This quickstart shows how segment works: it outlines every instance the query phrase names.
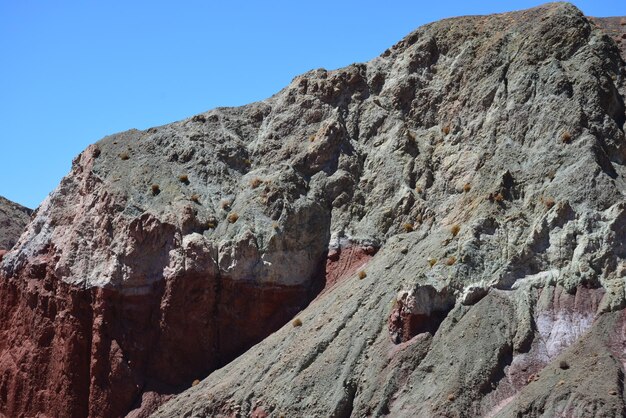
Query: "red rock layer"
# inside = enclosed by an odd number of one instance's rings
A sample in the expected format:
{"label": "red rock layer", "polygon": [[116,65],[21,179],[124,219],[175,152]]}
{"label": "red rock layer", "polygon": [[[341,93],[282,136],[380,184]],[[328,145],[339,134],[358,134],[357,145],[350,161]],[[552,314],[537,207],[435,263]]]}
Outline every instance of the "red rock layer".
{"label": "red rock layer", "polygon": [[344,279],[349,277],[364,268],[364,267],[377,252],[378,248],[371,246],[363,246],[354,244],[331,249],[328,254],[326,263],[324,292],[328,290]]}
{"label": "red rock layer", "polygon": [[222,278],[201,276],[183,277],[161,282],[147,295],[125,295],[116,291],[98,288],[84,289],[49,278],[43,265],[39,271],[31,270],[31,277],[0,278],[0,404],[0,416],[17,417],[43,416],[58,417],[122,417],[132,410],[135,417],[145,416],[171,395],[191,386],[193,381],[204,377],[277,329],[307,304],[311,297],[309,290],[299,287],[290,288],[235,282]]}

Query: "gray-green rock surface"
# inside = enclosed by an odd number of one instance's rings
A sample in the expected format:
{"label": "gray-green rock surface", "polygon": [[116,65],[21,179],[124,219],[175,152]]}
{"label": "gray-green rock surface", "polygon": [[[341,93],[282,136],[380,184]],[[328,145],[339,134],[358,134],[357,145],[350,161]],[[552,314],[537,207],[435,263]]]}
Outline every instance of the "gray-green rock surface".
{"label": "gray-green rock surface", "polygon": [[[162,406],[154,416],[378,416],[411,417],[452,416],[624,416],[624,327],[625,221],[624,62],[614,41],[569,4],[557,3],[518,13],[450,19],[424,26],[370,63],[330,72],[312,72],[297,79],[276,97],[290,99],[293,110],[281,114],[303,114],[332,95],[346,138],[338,161],[358,161],[357,168],[341,164],[330,174],[316,172],[322,182],[341,175],[345,197],[332,206],[331,235],[378,241],[382,247],[365,268],[365,279],[353,275],[298,314],[303,326],[288,324],[230,364]],[[289,132],[303,131],[292,121]]]}
{"label": "gray-green rock surface", "polygon": [[0,416],[38,415],[81,416],[237,417],[460,416],[623,416],[626,407],[623,381],[626,346],[626,218],[625,65],[616,41],[569,3],[553,3],[521,12],[449,19],[423,26],[372,61],[332,71],[314,70],[298,77],[272,98],[238,108],[219,108],[170,125],[112,135],[91,146],[75,160],[70,174],[42,205],[24,235],[0,265],[0,301],[19,315],[0,312],[0,366]]}
{"label": "gray-green rock surface", "polygon": [[7,250],[13,247],[29,221],[32,210],[31,210],[0,196],[0,250]]}

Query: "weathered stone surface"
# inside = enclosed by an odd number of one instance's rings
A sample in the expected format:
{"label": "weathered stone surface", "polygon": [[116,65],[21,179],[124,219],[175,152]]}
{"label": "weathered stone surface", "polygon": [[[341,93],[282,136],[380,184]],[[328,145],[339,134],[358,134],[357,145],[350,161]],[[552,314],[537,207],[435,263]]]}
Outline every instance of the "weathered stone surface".
{"label": "weathered stone surface", "polygon": [[[262,411],[270,416],[401,416],[622,416],[624,411],[623,370],[624,246],[625,209],[624,198],[624,64],[615,43],[571,5],[558,3],[518,13],[447,20],[427,25],[366,66],[367,79],[379,88],[343,116],[361,121],[354,147],[366,154],[360,185],[367,185],[360,219],[334,210],[331,225],[350,218],[344,231],[379,242],[381,250],[362,268],[368,275],[361,280],[355,272],[297,314],[302,326],[288,324],[237,359],[162,406],[154,416],[245,416]],[[387,189],[398,194],[381,205],[373,201]],[[401,171],[405,176],[398,186],[385,186]],[[404,166],[393,159],[402,154],[412,156]]]}
{"label": "weathered stone surface", "polygon": [[623,57],[626,59],[626,15],[621,17],[610,17],[598,18],[594,17],[590,18],[596,25],[604,30],[616,43],[620,49]]}
{"label": "weathered stone surface", "polygon": [[14,246],[29,220],[32,210],[10,201],[0,196],[0,259],[10,249]]}
{"label": "weathered stone surface", "polygon": [[[57,416],[145,416],[167,400],[155,416],[479,416],[620,414],[624,407],[622,310],[625,306],[626,146],[624,135],[626,70],[615,41],[568,3],[554,3],[519,13],[450,19],[423,26],[374,60],[333,71],[315,70],[295,78],[289,86],[269,99],[239,108],[216,109],[174,124],[110,136],[89,147],[75,160],[71,172],[42,206],[14,249],[5,255],[0,270],[0,336],[0,415],[27,416],[47,413]],[[597,346],[602,351],[601,367],[589,374],[574,366],[576,356]],[[600,396],[589,389],[590,379],[601,374],[611,377],[599,390],[617,393]],[[553,392],[554,370],[567,381]],[[567,356],[568,369],[558,363]]]}

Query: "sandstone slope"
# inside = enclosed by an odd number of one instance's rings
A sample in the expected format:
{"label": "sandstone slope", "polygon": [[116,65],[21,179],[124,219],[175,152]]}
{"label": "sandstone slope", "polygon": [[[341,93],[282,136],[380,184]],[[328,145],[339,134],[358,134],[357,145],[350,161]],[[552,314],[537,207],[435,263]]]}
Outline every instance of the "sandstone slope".
{"label": "sandstone slope", "polygon": [[159,409],[156,416],[503,416],[528,415],[621,416],[624,410],[624,265],[625,185],[624,99],[626,70],[615,41],[568,3],[555,3],[522,12],[445,20],[421,27],[375,60],[334,71],[316,70],[295,78],[289,86],[269,99],[243,107],[217,109],[174,124],[110,136],[89,147],[74,162],[71,172],[42,206],[14,249],[2,260],[0,284],[0,413],[9,416],[145,416],[173,395],[189,388]]}

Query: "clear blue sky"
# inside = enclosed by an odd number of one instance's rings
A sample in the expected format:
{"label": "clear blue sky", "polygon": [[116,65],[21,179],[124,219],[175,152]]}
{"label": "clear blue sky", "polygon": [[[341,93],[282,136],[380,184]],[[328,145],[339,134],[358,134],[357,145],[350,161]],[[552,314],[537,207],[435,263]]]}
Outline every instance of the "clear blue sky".
{"label": "clear blue sky", "polygon": [[[313,2],[285,1],[196,1],[92,0],[70,1],[0,0],[0,195],[30,207],[36,207],[69,170],[73,158],[88,145],[108,134],[132,128],[143,129],[181,119],[217,106],[234,106],[266,98],[287,85],[294,76],[314,68],[332,69],[372,59],[420,25],[446,17],[471,14],[485,14],[527,8],[543,3],[539,1],[363,1],[319,0]],[[586,0],[573,2],[589,16],[626,15],[626,0]]]}

